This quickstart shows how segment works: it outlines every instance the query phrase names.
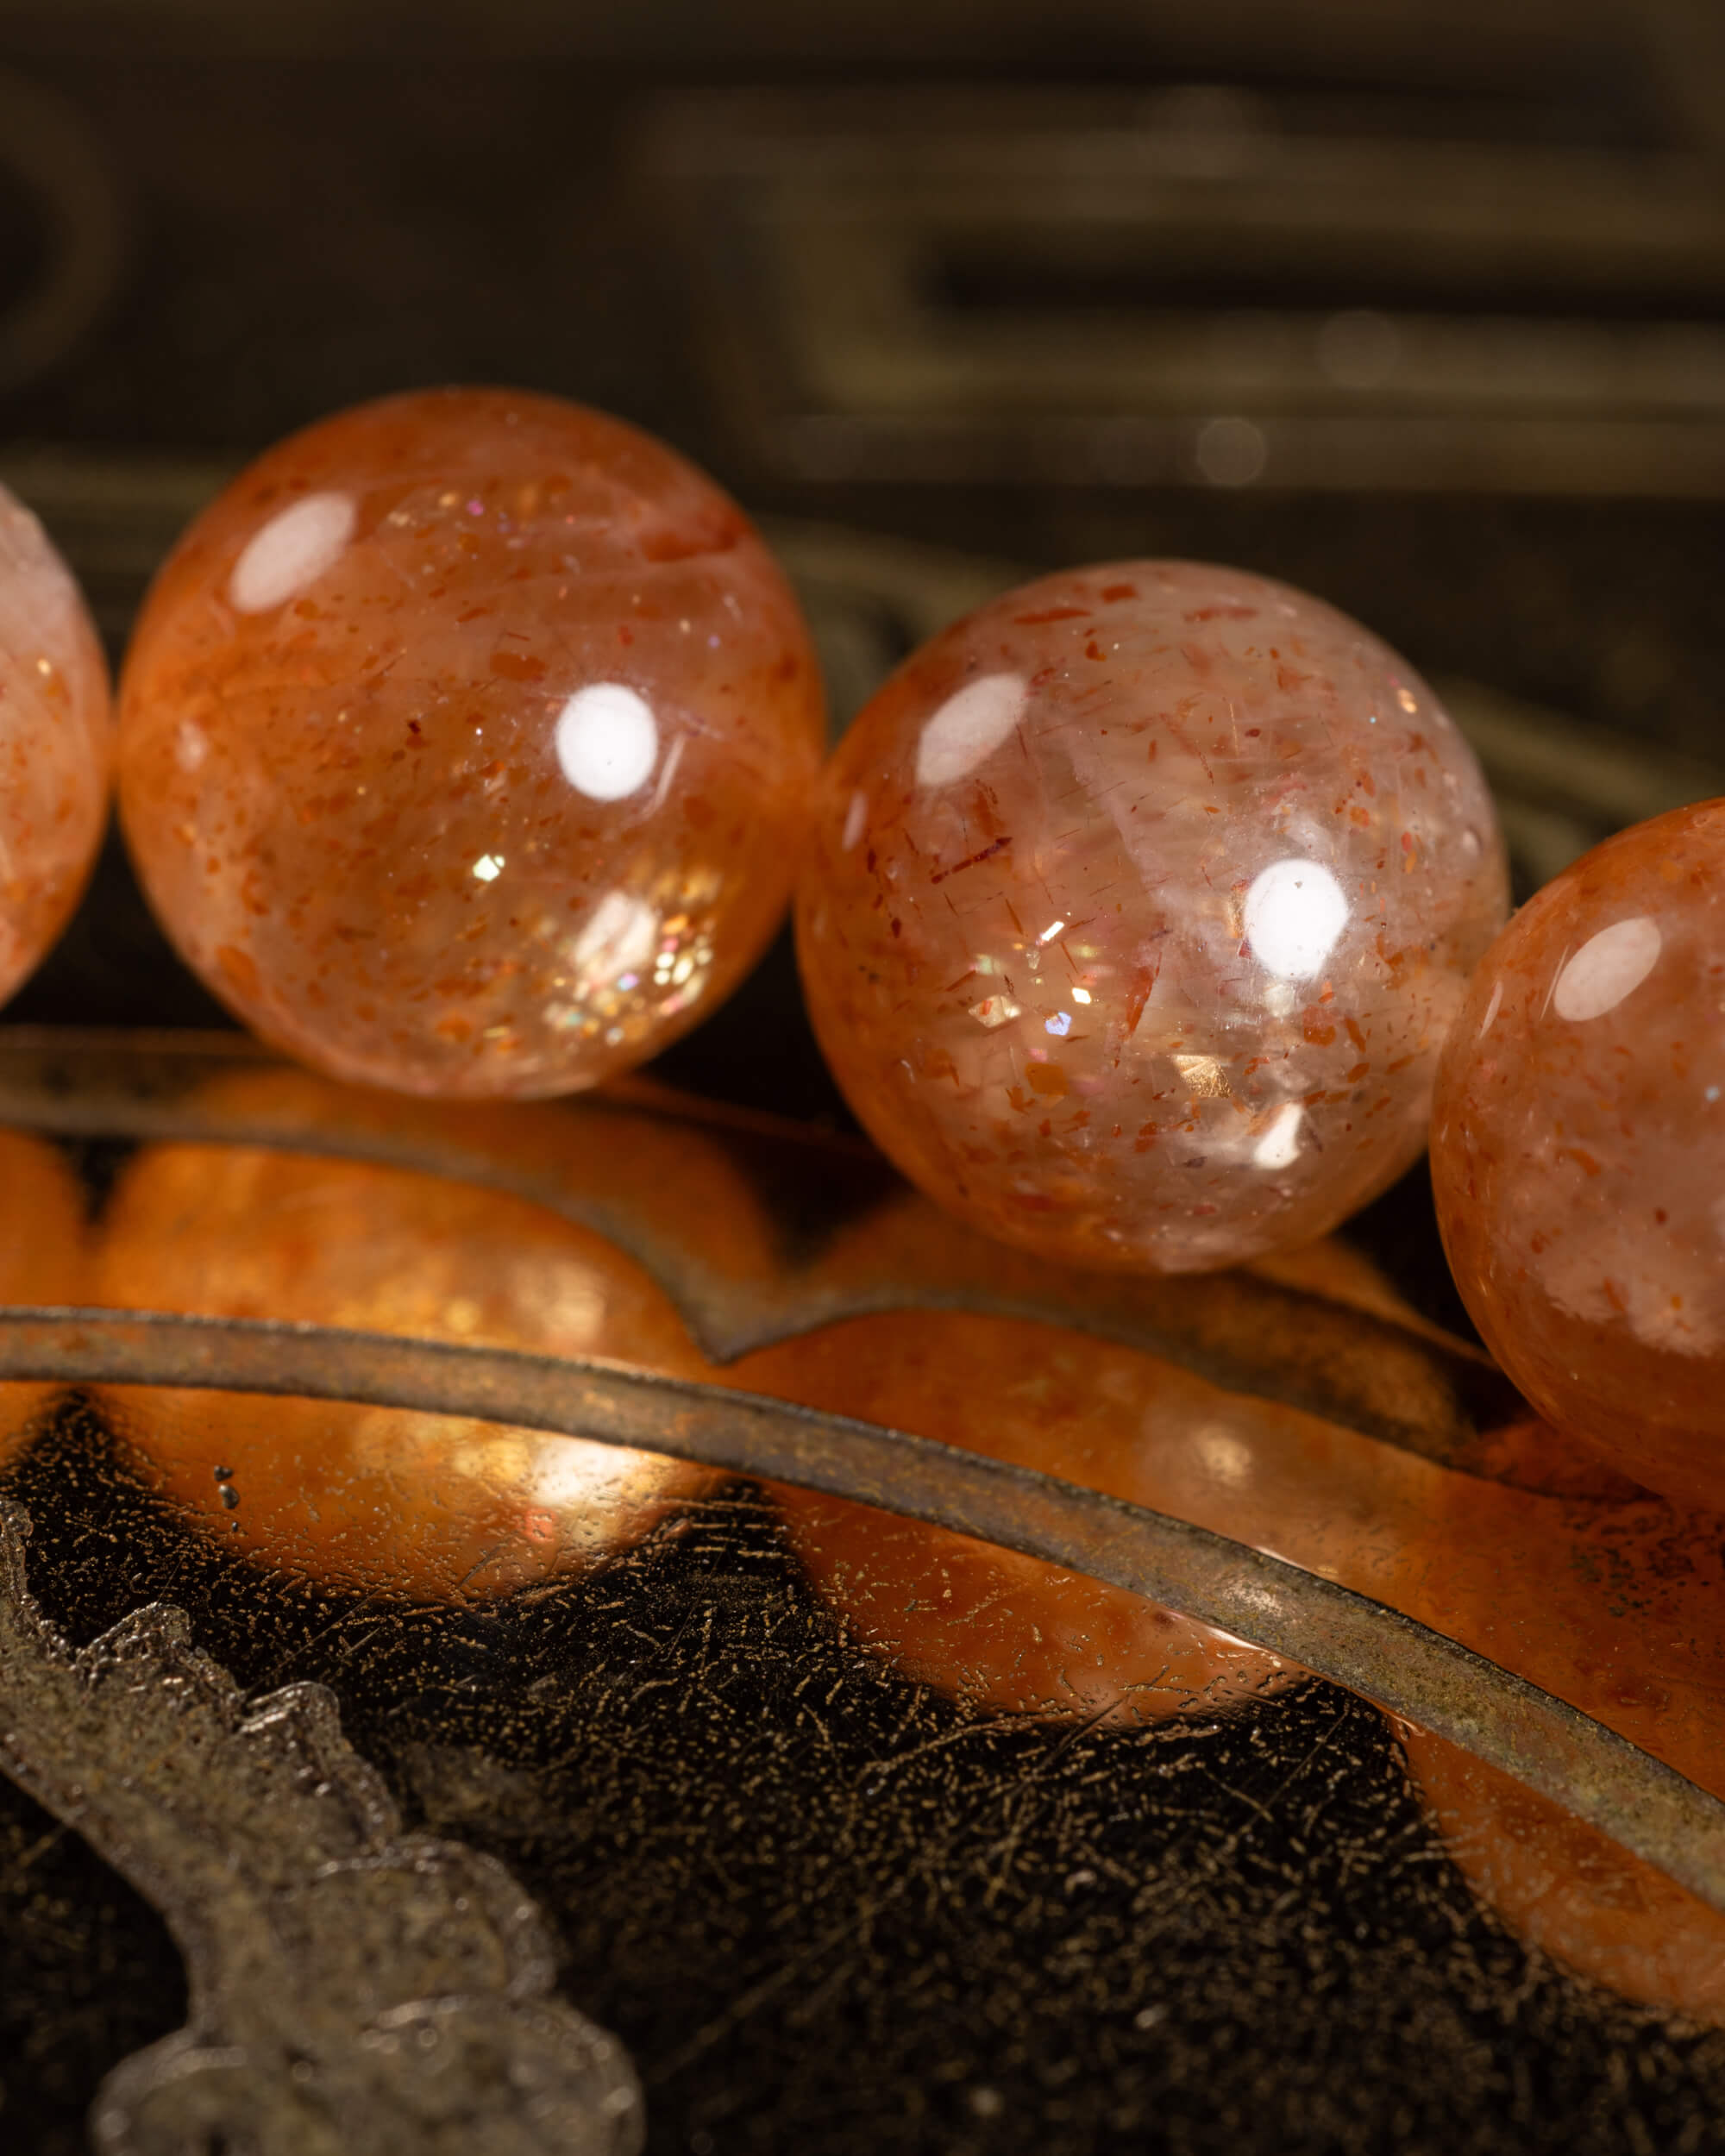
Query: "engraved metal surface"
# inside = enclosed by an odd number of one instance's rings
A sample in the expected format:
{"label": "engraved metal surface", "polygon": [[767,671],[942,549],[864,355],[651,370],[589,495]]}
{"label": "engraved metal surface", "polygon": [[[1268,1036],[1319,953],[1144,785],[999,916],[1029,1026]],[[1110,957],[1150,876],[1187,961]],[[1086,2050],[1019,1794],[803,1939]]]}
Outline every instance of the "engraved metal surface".
{"label": "engraved metal surface", "polygon": [[0,1375],[57,1382],[175,1385],[410,1407],[655,1451],[843,1496],[1026,1553],[1127,1589],[1324,1675],[1472,1752],[1596,1827],[1725,1911],[1725,1804],[1589,1717],[1388,1607],[1224,1537],[1021,1468],[907,1434],[770,1401],[587,1362],[279,1324],[82,1311],[0,1311]]}
{"label": "engraved metal surface", "polygon": [[405,1833],[387,1789],[342,1737],[334,1699],[322,1685],[298,1683],[248,1702],[228,1674],[193,1644],[183,1614],[160,1603],[141,1608],[78,1652],[45,1620],[26,1584],[27,1517],[14,1503],[0,1502],[0,1765],[140,1888],[166,1915],[189,1965],[191,2011],[186,2028],[116,2067],[95,2097],[91,2130],[104,2156],[190,2156],[214,2147],[279,2156],[417,2149],[627,2156],[640,2145],[640,2093],[622,2047],[551,1992],[552,1952],[536,1909],[494,1859],[455,1842]]}
{"label": "engraved metal surface", "polygon": [[1709,116],[1651,86],[1679,66],[1679,41],[1622,13],[1620,65],[1648,78],[1652,140],[1567,135],[1562,82],[1548,55],[1527,68],[1521,110],[1503,84],[1496,129],[1414,36],[1401,56],[1402,103],[1424,94],[1420,126],[1400,128],[1395,93],[1336,83],[1326,102],[1264,88],[1239,48],[1219,38],[1208,74],[1156,91],[711,92],[668,104],[644,156],[660,179],[703,300],[708,360],[739,432],[768,468],[806,480],[983,482],[1034,476],[1086,486],[1448,490],[1717,497],[1725,483],[1725,225]]}

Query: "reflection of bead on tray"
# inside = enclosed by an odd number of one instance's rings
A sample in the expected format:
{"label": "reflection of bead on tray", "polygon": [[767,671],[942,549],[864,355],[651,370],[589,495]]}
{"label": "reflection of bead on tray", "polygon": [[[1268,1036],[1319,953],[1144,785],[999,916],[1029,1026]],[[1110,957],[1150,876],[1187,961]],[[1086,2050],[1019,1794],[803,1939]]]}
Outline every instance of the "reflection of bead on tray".
{"label": "reflection of bead on tray", "polygon": [[[654,1277],[681,1313],[692,1344],[656,1374],[574,1357],[287,1324],[179,1316],[7,1313],[0,1324],[0,1368],[40,1382],[208,1388],[382,1405],[604,1440],[875,1507],[1127,1589],[1359,1692],[1546,1795],[1721,1908],[1725,1907],[1725,1807],[1673,1768],[1709,1775],[1709,1669],[1720,1563],[1710,1525],[1567,1460],[1478,1352],[1416,1317],[1363,1259],[1339,1243],[1239,1274],[1138,1283],[1069,1275],[988,1247],[933,1214],[855,1144],[635,1087],[571,1104],[499,1109],[413,1105],[325,1085],[230,1040],[14,1031],[0,1041],[0,1114],[74,1139],[151,1139],[374,1162],[511,1194],[609,1238]],[[1046,1326],[1046,1368],[1063,1342],[1092,1342],[1070,1364],[1082,1401],[1052,1418],[1088,1447],[1048,1476],[1047,1414],[1013,1405],[1006,1349]],[[893,1374],[914,1370],[917,1331],[949,1323],[969,1376],[944,1403],[932,1392],[920,1436],[832,1412],[839,1402],[886,1420]],[[1096,1440],[1108,1399],[1121,1403],[1122,1443]],[[1671,1638],[1691,1639],[1690,1670],[1672,1667]]]}

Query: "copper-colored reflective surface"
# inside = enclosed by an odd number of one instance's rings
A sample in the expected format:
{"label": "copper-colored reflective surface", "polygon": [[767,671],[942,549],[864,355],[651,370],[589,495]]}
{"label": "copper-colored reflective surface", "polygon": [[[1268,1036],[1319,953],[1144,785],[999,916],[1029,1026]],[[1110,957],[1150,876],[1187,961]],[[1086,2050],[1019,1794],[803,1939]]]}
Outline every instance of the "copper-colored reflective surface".
{"label": "copper-colored reflective surface", "polygon": [[[125,1567],[236,1608],[310,1595],[341,1638],[388,1640],[401,1608],[460,1648],[379,1648],[417,1687],[436,1654],[527,1653],[534,1702],[553,1683],[543,1639],[597,1658],[593,1710],[605,1733],[584,1772],[624,1776],[624,1792],[597,1815],[633,1847],[636,1792],[624,1726],[644,1710],[657,1783],[692,1733],[680,1834],[704,1850],[735,1777],[752,1848],[777,1850],[796,1909],[775,1922],[819,1921],[775,1792],[787,1771],[868,1812],[880,1777],[927,1757],[966,1817],[1054,1778],[1051,1814],[1074,1823],[1062,1879],[1102,1876],[1086,1807],[1144,1803],[1177,1758],[1184,1771],[1259,1785],[1251,1760],[1278,1763],[1258,1796],[1264,1821],[1323,1755],[1329,1689],[1249,1639],[1254,1625],[1298,1626],[1300,1582],[1379,1597],[1377,1616],[1327,1603],[1339,1628],[1305,1634],[1320,1664],[1349,1633],[1360,1689],[1409,1708],[1402,1610],[1596,1716],[1550,1752],[1543,1723],[1490,1684],[1471,1695],[1422,1648],[1418,1685],[1450,1731],[1477,1740],[1636,1838],[1634,1757],[1601,1750],[1618,1729],[1709,1788],[1725,1781],[1712,1763],[1724,1694],[1717,1523],[1641,1495],[1488,1385],[1483,1361],[1420,1315],[1359,1248],[1326,1243],[1200,1282],[1126,1282],[1061,1270],[980,1242],[844,1147],[753,1121],[687,1119],[639,1086],[562,1107],[403,1105],[232,1055],[141,1051],[131,1078],[95,1044],[19,1037],[0,1069],[13,1112],[28,1096],[43,1121],[92,1133],[143,1129],[102,1201],[98,1280],[124,1278],[108,1300],[387,1326],[475,1356],[461,1423],[429,1412],[460,1364],[358,1353],[364,1339],[253,1336],[271,1397],[152,1383],[65,1413],[18,1456],[11,1485],[76,1552],[91,1545],[85,1508],[121,1510]],[[1494,1793],[1425,1739],[1408,1740],[1418,1799],[1402,1791],[1401,1833],[1424,1837],[1421,1890],[1471,1940],[1522,1937],[1566,1970],[1635,1999],[1710,2016],[1708,1958],[1720,1920],[1694,1895],[1592,1837],[1524,1785]],[[1206,1563],[1257,1549],[1292,1562],[1254,1587],[1233,1562],[1238,1639],[1073,1569],[1074,1555],[1107,1573],[1110,1541],[1047,1531],[1061,1519],[1032,1489],[1000,1487],[978,1518],[1064,1562],[967,1539],[857,1500],[927,1505],[894,1478],[923,1474],[913,1447],[862,1424],[786,1424],[743,1388],[1021,1462],[1168,1514],[1220,1539]],[[741,1419],[705,1453],[778,1485],[763,1499],[706,1470],[654,1463],[651,1489],[529,1486],[601,1449],[524,1427],[499,1429],[511,1386],[524,1421],[691,1445],[698,1396],[624,1381],[603,1399],[577,1364],[522,1363],[474,1351],[487,1340],[636,1357],[643,1369],[723,1380],[704,1396]],[[473,1783],[464,1765],[427,1764],[438,1818],[483,1833],[495,1804],[565,1832],[514,1780]],[[833,1765],[865,1693],[897,1733],[855,1789]],[[190,1369],[222,1332],[136,1342],[140,1372]],[[75,1315],[49,1327],[61,1371],[100,1369],[104,1339]],[[734,1724],[720,1714],[751,1654],[775,1672]],[[1375,1712],[1348,1725],[1401,1789],[1389,1739]],[[1701,1880],[1712,1811],[1668,1860]],[[368,1408],[294,1395],[348,1371]],[[852,1830],[823,1814],[805,1821],[822,1864]],[[627,2041],[639,2024],[603,1990],[581,1995]],[[1145,1908],[1179,1911],[1184,1858]],[[993,1796],[991,1746],[1026,1755]],[[750,1981],[771,1982],[784,1959],[778,1933]],[[1202,1565],[1171,1572],[1202,1608]],[[1302,1338],[1337,1344],[1302,1375]],[[612,1873],[581,1872],[581,1908]]]}
{"label": "copper-colored reflective surface", "polygon": [[[1701,1902],[1594,1828],[1459,1748],[1405,1724],[1399,1732],[1408,1769],[1449,1854],[1484,1902],[1521,1938],[1594,1982],[1653,2005],[1716,2023],[1725,2021],[1725,1915]],[[1709,1758],[1712,1779],[1725,1781]]]}
{"label": "copper-colored reflective surface", "polygon": [[[850,1628],[917,1679],[997,1708],[1145,1721],[1182,1712],[1214,1713],[1285,1680],[1279,1660],[1132,1595],[943,1531],[783,1486],[775,1492],[811,1576]],[[963,1313],[904,1312],[856,1319],[742,1359],[729,1374],[740,1386],[959,1445],[1152,1506],[1158,1501],[1155,1461],[1161,1425],[1211,1388],[1164,1363],[1070,1331]]]}
{"label": "copper-colored reflective surface", "polygon": [[[87,1285],[86,1232],[84,1197],[75,1175],[53,1146],[16,1131],[0,1130],[0,1303],[42,1304],[75,1303],[84,1299]],[[0,1385],[0,1459],[16,1447],[31,1418],[51,1397],[52,1388],[26,1384]]]}
{"label": "copper-colored reflective surface", "polygon": [[[519,1200],[396,1169],[246,1149],[162,1146],[144,1151],[126,1169],[106,1213],[92,1269],[91,1299],[109,1305],[293,1319],[434,1338],[596,1355],[687,1376],[704,1368],[671,1304],[641,1269],[598,1236]],[[260,1418],[256,1402],[230,1395],[122,1388],[110,1409],[151,1480],[191,1516],[255,1559],[329,1581],[439,1596],[497,1595],[627,1545],[676,1501],[710,1485],[701,1470],[656,1457],[442,1416],[303,1401],[278,1401]]]}

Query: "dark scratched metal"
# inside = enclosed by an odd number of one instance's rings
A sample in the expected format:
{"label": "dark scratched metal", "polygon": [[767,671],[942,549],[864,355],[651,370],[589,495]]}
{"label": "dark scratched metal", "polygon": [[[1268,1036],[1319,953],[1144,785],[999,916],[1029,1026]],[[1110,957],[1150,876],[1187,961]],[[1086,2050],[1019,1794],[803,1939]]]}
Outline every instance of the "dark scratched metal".
{"label": "dark scratched metal", "polygon": [[1590,1718],[1447,1638],[1358,1593],[1215,1533],[1030,1470],[897,1431],[717,1388],[568,1358],[394,1338],[310,1326],[78,1310],[0,1310],[0,1376],[55,1382],[166,1385],[336,1400],[480,1419],[684,1458],[851,1499],[1010,1548],[1131,1590],[1299,1664],[1455,1742],[1590,1823],[1721,1910],[1725,1910],[1725,1804]]}
{"label": "dark scratched metal", "polygon": [[26,1518],[17,1506],[0,1502],[0,1768],[76,1831],[162,1911],[186,1960],[191,2002],[187,2027],[116,2066],[97,2092],[90,2126],[102,2156],[202,2156],[217,2147],[253,2156],[630,2156],[641,2146],[642,2103],[632,2067],[618,2041],[552,1995],[553,1952],[537,1910],[497,1861],[458,1843],[407,1833],[382,1782],[342,1737],[334,1697],[321,1685],[298,1683],[248,1702],[227,1672],[192,1644],[184,1613],[160,1603],[138,1609],[78,1652],[45,1619],[25,1584]]}

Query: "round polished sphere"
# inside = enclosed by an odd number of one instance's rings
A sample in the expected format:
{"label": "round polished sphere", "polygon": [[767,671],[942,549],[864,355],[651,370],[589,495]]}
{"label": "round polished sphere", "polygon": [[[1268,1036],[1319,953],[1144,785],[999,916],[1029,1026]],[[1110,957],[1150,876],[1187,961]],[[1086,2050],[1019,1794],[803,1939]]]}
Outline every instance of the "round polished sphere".
{"label": "round polished sphere", "polygon": [[39,963],[62,931],[82,892],[105,828],[112,759],[112,729],[108,676],[100,645],[76,582],[34,516],[0,486],[0,1003],[10,996]]}
{"label": "round polished sphere", "polygon": [[785,580],[737,507],[684,459],[621,421],[552,398],[492,389],[406,394],[335,417],[267,452],[194,523],[161,573],[141,621],[122,680],[119,774],[123,827],[150,899],[182,955],[246,1024],[294,1056],[344,1079],[432,1095],[543,1095],[585,1087],[658,1051],[731,988],[760,953],[782,912],[821,741],[821,694],[806,630]]}
{"label": "round polished sphere", "polygon": [[1647,1486],[1725,1511],[1725,800],[1679,810],[1621,833],[1571,865],[1518,914],[1480,968],[1442,1061],[1432,1131],[1433,1175],[1443,1238],[1461,1294],[1490,1349],[1541,1413]]}
{"label": "round polished sphere", "polygon": [[980,1227],[1019,1246],[1075,1263],[1173,1272],[1220,1267],[1318,1237],[1367,1200],[1419,1156],[1437,1055],[1472,967],[1504,918],[1507,879],[1489,794],[1474,757],[1429,688],[1377,638],[1320,601],[1259,577],[1195,563],[1129,562],[1056,575],[998,599],[925,645],[862,711],[827,768],[798,899],[799,952],[813,1023],[836,1075],[862,1123],[913,1181]]}

